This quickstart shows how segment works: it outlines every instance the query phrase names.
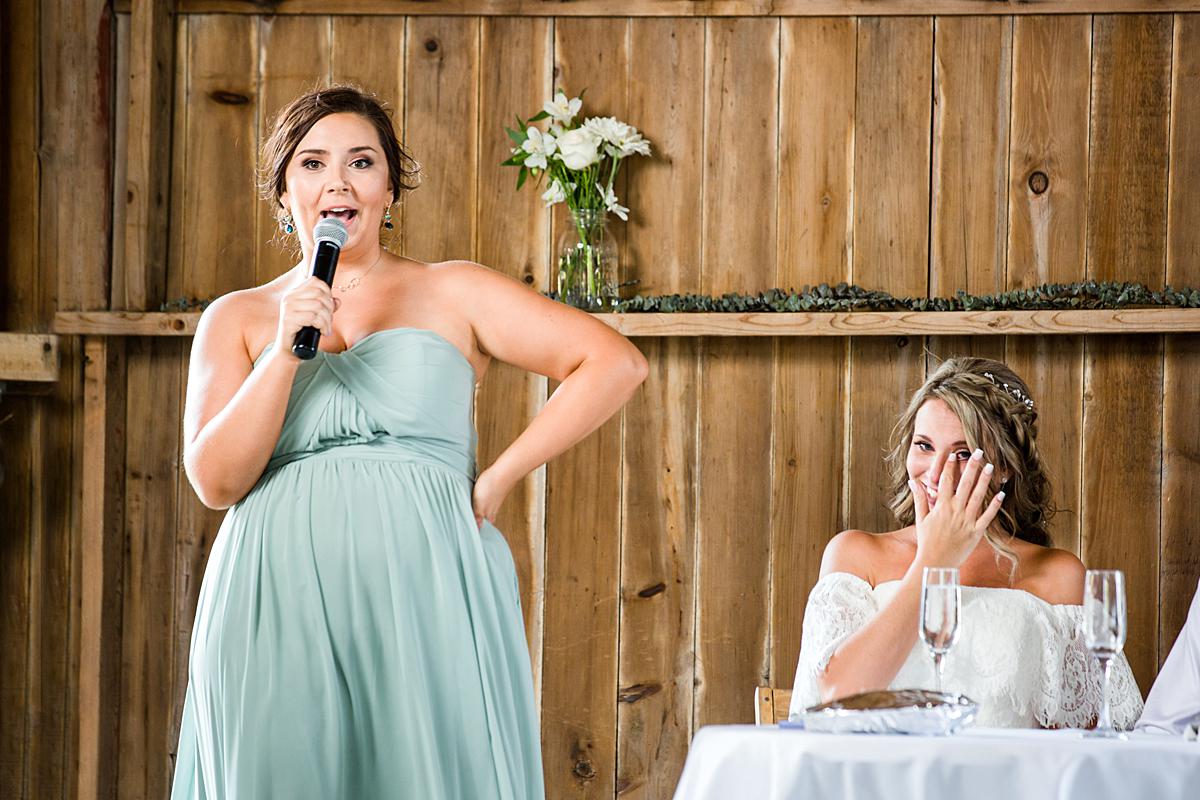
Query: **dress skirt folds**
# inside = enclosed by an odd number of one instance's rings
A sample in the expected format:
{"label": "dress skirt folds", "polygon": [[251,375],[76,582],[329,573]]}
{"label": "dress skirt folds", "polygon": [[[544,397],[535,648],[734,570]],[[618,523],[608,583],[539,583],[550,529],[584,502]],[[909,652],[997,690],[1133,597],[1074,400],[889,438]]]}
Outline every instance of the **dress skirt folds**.
{"label": "dress skirt folds", "polygon": [[474,372],[459,350],[431,330],[399,328],[376,332],[341,354],[322,354],[300,366],[275,454],[259,482],[227,515],[216,538],[201,588],[190,653],[189,674],[172,798],[217,800],[419,798],[423,800],[523,800],[543,797],[539,736],[515,570],[507,544],[495,527],[476,528],[471,505],[475,436],[472,420]]}

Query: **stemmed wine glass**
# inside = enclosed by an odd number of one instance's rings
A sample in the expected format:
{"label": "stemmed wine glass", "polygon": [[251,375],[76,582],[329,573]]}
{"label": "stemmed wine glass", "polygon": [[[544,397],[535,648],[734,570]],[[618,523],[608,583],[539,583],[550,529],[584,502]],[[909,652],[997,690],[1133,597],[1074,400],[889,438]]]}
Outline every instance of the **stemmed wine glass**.
{"label": "stemmed wine glass", "polygon": [[921,638],[933,656],[936,676],[936,691],[940,693],[943,689],[944,658],[958,639],[961,602],[961,591],[958,568],[926,567],[923,572],[921,603]]}
{"label": "stemmed wine glass", "polygon": [[1109,689],[1112,660],[1122,651],[1126,636],[1126,598],[1123,572],[1117,570],[1087,570],[1085,577],[1083,612],[1083,631],[1085,643],[1100,664],[1103,674],[1102,701],[1096,728],[1085,735],[1106,738],[1124,738],[1113,727],[1110,712]]}

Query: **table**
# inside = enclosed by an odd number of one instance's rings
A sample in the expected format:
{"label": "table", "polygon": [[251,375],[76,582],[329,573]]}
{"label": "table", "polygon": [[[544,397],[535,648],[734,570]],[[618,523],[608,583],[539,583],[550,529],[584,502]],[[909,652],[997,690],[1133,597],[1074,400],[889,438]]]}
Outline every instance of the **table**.
{"label": "table", "polygon": [[1200,798],[1200,743],[1149,734],[1130,734],[1126,741],[1085,739],[1076,731],[1054,731],[969,728],[952,737],[818,734],[772,726],[727,725],[703,727],[694,738],[674,800],[868,800],[1035,799],[1067,800]]}

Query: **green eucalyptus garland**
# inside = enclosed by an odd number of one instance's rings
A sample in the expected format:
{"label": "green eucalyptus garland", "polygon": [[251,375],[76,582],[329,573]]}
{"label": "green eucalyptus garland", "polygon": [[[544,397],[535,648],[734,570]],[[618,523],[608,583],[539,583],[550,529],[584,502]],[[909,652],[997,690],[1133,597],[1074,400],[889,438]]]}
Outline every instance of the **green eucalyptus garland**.
{"label": "green eucalyptus garland", "polygon": [[[699,294],[641,295],[618,301],[615,311],[619,313],[688,313],[907,311],[987,311],[1152,308],[1156,307],[1200,308],[1200,289],[1166,287],[1160,291],[1152,291],[1140,283],[1085,281],[1065,284],[1048,284],[991,295],[973,295],[961,290],[949,298],[923,298],[897,297],[883,291],[869,290],[850,284],[807,286],[799,292],[774,289],[751,295],[728,293],[717,297]],[[179,298],[162,304],[160,312],[180,312],[203,310],[212,300]],[[554,292],[545,295],[558,300]]]}

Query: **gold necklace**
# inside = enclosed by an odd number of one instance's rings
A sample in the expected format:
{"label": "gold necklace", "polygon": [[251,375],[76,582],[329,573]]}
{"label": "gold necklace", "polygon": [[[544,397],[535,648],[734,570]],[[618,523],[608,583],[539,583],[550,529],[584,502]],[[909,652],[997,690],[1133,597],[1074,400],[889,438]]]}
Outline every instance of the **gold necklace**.
{"label": "gold necklace", "polygon": [[376,260],[368,270],[355,277],[345,284],[341,285],[336,284],[332,286],[333,289],[344,293],[354,290],[362,283],[363,279],[369,275],[382,259],[384,251],[381,247],[379,255]]}

